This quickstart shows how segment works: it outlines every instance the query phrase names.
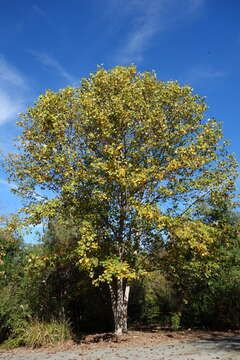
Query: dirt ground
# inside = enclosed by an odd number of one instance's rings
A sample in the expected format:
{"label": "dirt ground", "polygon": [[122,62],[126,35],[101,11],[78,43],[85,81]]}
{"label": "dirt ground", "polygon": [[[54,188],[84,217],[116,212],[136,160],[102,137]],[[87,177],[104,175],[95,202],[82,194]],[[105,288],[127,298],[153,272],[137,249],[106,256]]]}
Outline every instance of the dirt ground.
{"label": "dirt ground", "polygon": [[131,331],[118,340],[108,333],[91,335],[84,337],[78,345],[71,342],[66,343],[53,347],[34,349],[19,348],[10,351],[0,350],[0,359],[7,360],[105,360],[172,360],[240,360],[240,331],[216,332],[212,332],[194,331],[190,330],[174,332],[154,329],[145,331]]}

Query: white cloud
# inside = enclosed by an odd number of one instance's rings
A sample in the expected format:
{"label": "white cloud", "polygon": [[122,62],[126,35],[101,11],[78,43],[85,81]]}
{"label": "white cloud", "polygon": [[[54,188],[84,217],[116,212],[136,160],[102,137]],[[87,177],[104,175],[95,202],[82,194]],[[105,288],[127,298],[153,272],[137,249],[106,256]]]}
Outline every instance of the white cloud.
{"label": "white cloud", "polygon": [[9,184],[7,180],[1,179],[0,180],[0,184],[5,186],[9,186]]}
{"label": "white cloud", "polygon": [[123,47],[119,50],[116,59],[121,63],[139,62],[142,60],[143,54],[148,44],[151,39],[159,29],[160,24],[158,24],[158,14],[160,9],[162,5],[162,1],[149,0],[148,2],[139,0],[130,0],[128,3],[128,7],[124,10],[130,18],[132,23],[133,30],[128,36],[126,42]]}
{"label": "white cloud", "polygon": [[70,73],[68,73],[60,63],[54,58],[45,53],[33,52],[31,52],[43,65],[54,70],[57,74],[63,78],[69,83],[73,84],[77,82],[77,79],[73,77]]}
{"label": "white cloud", "polygon": [[129,0],[127,5],[123,4],[123,0],[115,0],[114,3],[116,15],[118,11],[124,16],[126,22],[126,17],[128,17],[128,21],[132,24],[132,30],[129,34],[123,46],[118,51],[115,60],[120,63],[140,62],[143,58],[144,52],[151,43],[156,34],[167,30],[178,23],[186,21],[192,20],[199,10],[203,7],[205,0],[184,0],[180,2],[179,0]]}
{"label": "white cloud", "polygon": [[200,81],[207,80],[222,78],[226,76],[226,72],[215,69],[209,66],[200,65],[196,65],[189,70],[185,76],[185,81],[186,81],[190,83],[196,83]]}
{"label": "white cloud", "polygon": [[6,122],[16,118],[17,114],[21,112],[25,106],[26,100],[26,95],[28,87],[26,80],[22,74],[10,64],[5,60],[3,56],[0,56],[0,125]]}
{"label": "white cloud", "polygon": [[17,115],[18,111],[19,113],[22,106],[21,100],[11,96],[5,89],[1,89],[0,87],[0,125],[5,122]]}
{"label": "white cloud", "polygon": [[0,56],[0,81],[10,85],[17,86],[25,87],[26,86],[25,81],[23,77],[14,67],[7,63],[3,56]]}
{"label": "white cloud", "polygon": [[16,185],[12,183],[9,183],[7,180],[3,179],[0,178],[0,185],[6,186],[7,187],[11,189],[12,188],[16,187]]}

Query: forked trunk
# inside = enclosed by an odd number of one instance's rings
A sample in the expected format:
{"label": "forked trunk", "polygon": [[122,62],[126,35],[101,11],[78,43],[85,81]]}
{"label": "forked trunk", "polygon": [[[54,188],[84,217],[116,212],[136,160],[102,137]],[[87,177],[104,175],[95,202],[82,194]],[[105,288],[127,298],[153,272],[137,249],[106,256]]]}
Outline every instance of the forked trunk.
{"label": "forked trunk", "polygon": [[114,317],[115,333],[117,336],[122,335],[122,334],[127,332],[127,315],[128,303],[130,287],[127,283],[127,279],[116,279],[113,283],[109,285],[110,287],[111,298],[112,304],[112,308]]}

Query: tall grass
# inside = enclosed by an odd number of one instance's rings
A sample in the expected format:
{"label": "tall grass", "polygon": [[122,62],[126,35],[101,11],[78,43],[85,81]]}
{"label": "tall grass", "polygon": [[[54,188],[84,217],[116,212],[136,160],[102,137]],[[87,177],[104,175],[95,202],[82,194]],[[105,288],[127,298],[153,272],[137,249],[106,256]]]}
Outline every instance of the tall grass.
{"label": "tall grass", "polygon": [[28,324],[26,328],[20,329],[18,333],[14,335],[4,343],[4,348],[12,348],[20,346],[25,346],[34,348],[48,345],[52,345],[57,343],[61,343],[72,338],[71,335],[71,331],[69,322],[64,320],[60,321],[54,320],[50,322],[43,322],[36,320]]}

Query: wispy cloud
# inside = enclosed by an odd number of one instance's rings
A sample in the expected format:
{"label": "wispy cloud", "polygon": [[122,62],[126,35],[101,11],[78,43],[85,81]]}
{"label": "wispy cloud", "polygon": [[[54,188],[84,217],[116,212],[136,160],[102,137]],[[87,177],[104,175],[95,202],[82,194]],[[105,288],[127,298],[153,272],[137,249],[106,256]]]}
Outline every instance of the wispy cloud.
{"label": "wispy cloud", "polygon": [[119,62],[124,64],[132,62],[139,62],[143,59],[143,54],[148,45],[149,42],[154,35],[158,32],[160,25],[158,22],[158,16],[160,9],[162,6],[162,1],[148,0],[150,1],[133,0],[128,1],[128,7],[124,10],[131,20],[132,24],[132,30],[129,34],[124,44],[117,53],[116,58]]}
{"label": "wispy cloud", "polygon": [[199,9],[204,5],[205,1],[206,0],[189,0],[189,10],[194,12]]}
{"label": "wispy cloud", "polygon": [[0,185],[6,186],[7,187],[11,189],[16,187],[16,185],[12,183],[9,183],[7,180],[0,178]]}
{"label": "wispy cloud", "polygon": [[22,103],[21,98],[17,99],[9,94],[7,92],[5,89],[0,89],[0,125],[13,118],[17,113],[21,111],[22,105]]}
{"label": "wispy cloud", "polygon": [[168,30],[179,22],[187,21],[192,19],[204,4],[205,0],[184,0],[180,2],[179,0],[129,0],[127,5],[123,4],[123,0],[114,0],[115,11],[124,12],[125,19],[128,15],[128,19],[132,25],[132,29],[125,40],[124,44],[117,52],[115,59],[117,62],[122,63],[138,62],[142,61],[145,51],[153,39],[157,34]]}
{"label": "wispy cloud", "polygon": [[214,69],[208,65],[209,66],[200,65],[196,65],[189,70],[184,77],[184,80],[190,83],[196,83],[205,80],[209,80],[221,78],[225,77],[227,75],[225,71]]}
{"label": "wispy cloud", "polygon": [[0,179],[0,184],[5,186],[9,186],[9,185],[8,181],[4,179]]}
{"label": "wispy cloud", "polygon": [[46,8],[46,1],[45,4],[42,0],[41,5],[41,6],[37,4],[36,3],[32,5],[31,9],[37,20],[42,22],[42,26],[44,26],[44,28],[48,28],[48,31],[55,34],[55,36],[59,37],[59,35],[63,36],[62,35],[61,29],[58,27],[53,18],[48,10],[45,10],[44,5]]}
{"label": "wispy cloud", "polygon": [[19,71],[6,61],[6,59],[2,56],[0,56],[0,125],[16,117],[17,114],[22,111],[26,103],[26,96],[28,88],[26,79]]}
{"label": "wispy cloud", "polygon": [[35,3],[32,7],[32,8],[34,11],[34,12],[43,17],[46,17],[46,13],[45,12],[41,7],[36,4]]}
{"label": "wispy cloud", "polygon": [[35,52],[31,52],[42,64],[48,68],[53,70],[54,71],[61,77],[66,81],[69,83],[74,84],[77,82],[77,79],[73,76],[67,71],[65,69],[56,59],[46,53]]}
{"label": "wispy cloud", "polygon": [[7,83],[7,84],[11,85],[24,87],[26,86],[25,81],[22,75],[12,66],[8,63],[6,61],[3,56],[0,56],[0,78],[1,82]]}

